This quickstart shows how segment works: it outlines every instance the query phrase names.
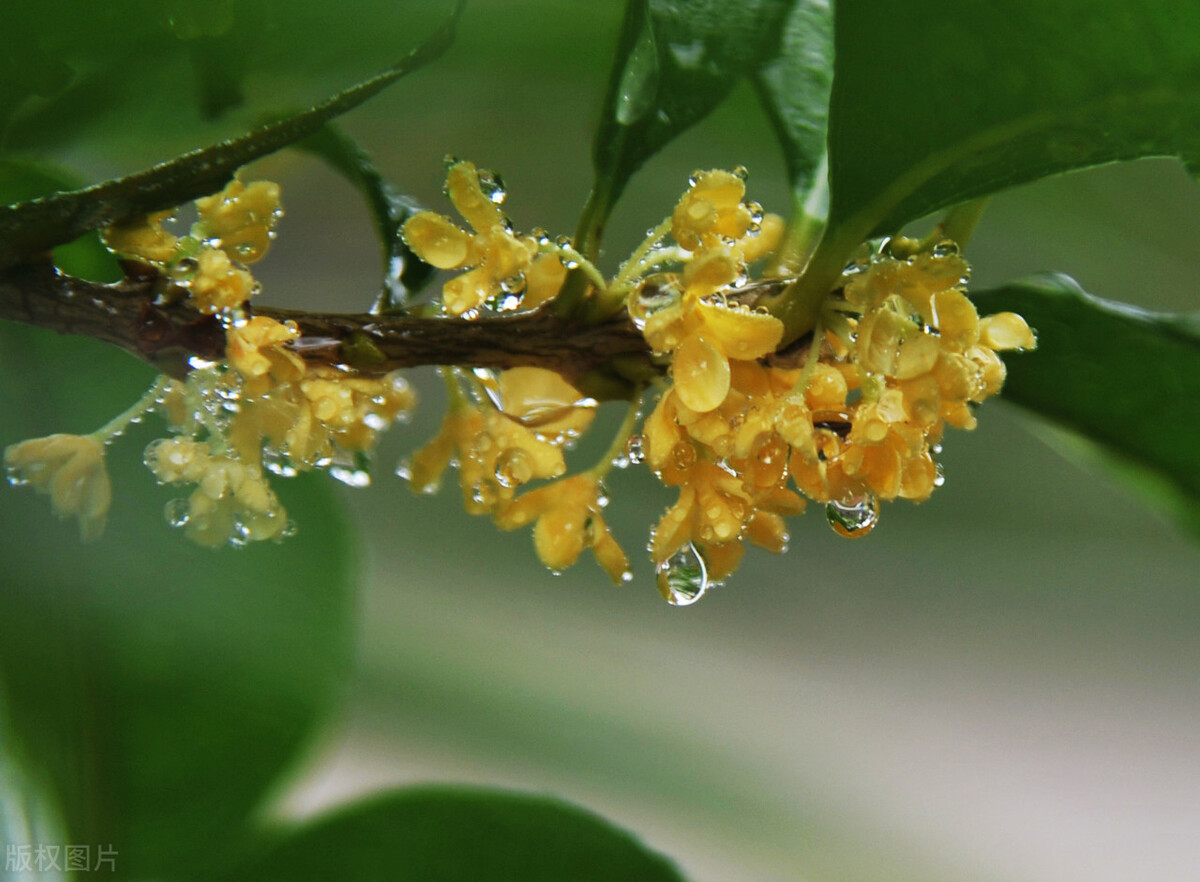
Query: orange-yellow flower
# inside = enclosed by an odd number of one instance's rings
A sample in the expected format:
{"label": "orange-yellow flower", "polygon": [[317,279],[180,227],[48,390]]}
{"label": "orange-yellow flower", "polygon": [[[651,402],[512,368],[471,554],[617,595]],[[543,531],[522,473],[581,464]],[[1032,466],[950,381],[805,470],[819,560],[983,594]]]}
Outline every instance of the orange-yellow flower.
{"label": "orange-yellow flower", "polygon": [[534,543],[539,559],[552,570],[559,571],[575,563],[585,548],[590,548],[600,565],[615,583],[627,580],[628,559],[612,535],[604,519],[600,487],[595,477],[584,474],[563,479],[524,494],[495,516],[496,525],[505,530],[513,530],[534,522]]}
{"label": "orange-yellow flower", "polygon": [[[491,194],[484,192],[478,172],[472,162],[458,161],[448,170],[446,191],[455,207],[474,232],[467,232],[442,215],[427,211],[416,214],[404,224],[403,233],[406,242],[422,260],[440,269],[465,269],[469,271],[446,282],[443,288],[443,304],[451,315],[461,315],[477,309],[506,290],[514,294],[526,287],[525,273],[533,267],[539,244],[532,236],[518,237],[511,232],[506,218]],[[546,254],[535,275],[537,282],[536,299],[544,301],[557,278],[559,286],[565,275],[554,266],[558,259]]]}
{"label": "orange-yellow flower", "polygon": [[15,483],[29,484],[37,490],[50,496],[53,510],[59,518],[74,517],[78,519],[81,539],[90,542],[103,534],[111,501],[111,486],[104,459],[104,444],[95,437],[59,434],[11,445],[4,450],[4,464]]}

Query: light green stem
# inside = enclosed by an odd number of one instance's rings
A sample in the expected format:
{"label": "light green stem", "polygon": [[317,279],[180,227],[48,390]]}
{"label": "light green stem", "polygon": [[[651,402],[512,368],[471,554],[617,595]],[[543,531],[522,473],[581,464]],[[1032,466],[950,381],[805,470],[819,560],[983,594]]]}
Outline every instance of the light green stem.
{"label": "light green stem", "polygon": [[598,461],[588,470],[584,474],[598,481],[602,480],[612,468],[615,461],[620,458],[627,448],[629,439],[632,434],[640,413],[640,407],[642,390],[638,389],[632,397],[624,418],[610,446]]}
{"label": "light green stem", "polygon": [[135,421],[151,410],[158,402],[160,397],[173,381],[165,375],[160,375],[152,386],[130,407],[90,435],[98,441],[105,444],[120,435]]}

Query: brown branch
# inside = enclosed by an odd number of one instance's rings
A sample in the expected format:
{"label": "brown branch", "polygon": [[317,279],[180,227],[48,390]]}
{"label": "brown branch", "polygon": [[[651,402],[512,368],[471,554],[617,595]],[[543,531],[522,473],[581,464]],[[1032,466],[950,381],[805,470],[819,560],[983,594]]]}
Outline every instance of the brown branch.
{"label": "brown branch", "polygon": [[[427,365],[503,368],[538,366],[557,371],[594,395],[621,397],[622,388],[660,372],[640,332],[624,315],[598,324],[586,324],[545,310],[473,320],[363,314],[328,314],[256,307],[253,314],[296,322],[301,334],[293,348],[306,360],[350,367],[367,375],[380,375],[396,369]],[[224,330],[216,317],[203,315],[187,305],[184,291],[169,287],[158,273],[145,265],[127,264],[128,277],[118,284],[98,284],[59,273],[49,262],[12,267],[0,273],[0,317],[65,333],[88,336],[118,346],[173,376],[184,376],[191,357],[214,360],[224,357]]]}

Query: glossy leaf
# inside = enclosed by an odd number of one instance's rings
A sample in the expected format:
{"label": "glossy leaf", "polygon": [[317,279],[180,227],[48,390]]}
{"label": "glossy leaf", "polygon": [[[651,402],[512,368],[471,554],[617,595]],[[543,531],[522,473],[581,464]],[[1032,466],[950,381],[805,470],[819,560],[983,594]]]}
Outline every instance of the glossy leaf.
{"label": "glossy leaf", "polygon": [[1133,479],[1140,490],[1170,508],[1189,529],[1200,535],[1200,459],[1197,455],[1197,441],[1200,437],[1200,314],[1154,313],[1092,297],[1067,276],[1047,275],[971,295],[983,313],[1011,310],[1024,316],[1037,331],[1038,349],[1007,358],[1008,374],[1003,393],[1004,397],[1098,444],[1123,476]]}
{"label": "glossy leaf", "polygon": [[[70,842],[113,845],[122,878],[209,878],[270,786],[295,759],[340,690],[349,663],[352,620],[349,537],[324,479],[276,482],[280,497],[304,535],[289,542],[215,551],[193,545],[164,522],[163,504],[181,491],[158,487],[140,461],[144,444],[163,433],[155,418],[113,443],[107,457],[115,495],[107,533],[94,544],[81,545],[75,523],[55,521],[46,498],[27,488],[0,486],[0,685],[29,770],[52,785]],[[128,406],[150,383],[153,373],[133,358],[93,341],[0,323],[0,446],[49,433],[91,431]]]}
{"label": "glossy leaf", "polygon": [[[782,143],[789,176],[800,208],[811,193],[824,186],[826,146],[830,92],[833,76],[833,14],[828,0],[797,0],[785,20],[778,55],[768,61],[757,74],[756,80],[761,96]],[[822,219],[827,205],[810,206],[809,216]]]}
{"label": "glossy leaf", "polygon": [[446,50],[452,42],[466,0],[460,0],[454,14],[430,38],[390,68],[327,99],[309,110],[261,127],[241,137],[188,153],[135,174],[69,192],[61,193],[14,206],[0,207],[0,266],[10,265],[75,239],[92,230],[121,219],[173,207],[219,190],[240,166],[313,134],[332,118],[349,111],[401,77],[432,62]]}
{"label": "glossy leaf", "polygon": [[437,270],[421,260],[407,245],[399,232],[406,220],[421,208],[414,200],[399,193],[380,174],[368,153],[343,131],[328,122],[323,128],[297,144],[298,148],[311,152],[326,161],[358,189],[369,207],[381,245],[383,264],[383,281],[378,308],[380,312],[394,311],[405,306],[412,295],[431,279]]}
{"label": "glossy leaf", "polygon": [[600,122],[593,145],[596,183],[576,242],[582,249],[592,247],[613,204],[642,163],[683,131],[710,113],[728,94],[741,77],[749,74],[778,51],[780,26],[791,4],[788,0],[747,0],[733,4],[719,0],[631,0],[627,6]]}
{"label": "glossy leaf", "polygon": [[836,4],[836,70],[830,113],[831,227],[842,227],[849,248],[872,232],[890,232],[927,213],[1053,174],[1107,162],[1154,155],[1200,156],[1200,8],[1190,0],[1169,0],[1153,4],[1086,0],[1014,0],[1004,3],[948,3],[918,0],[891,11],[864,0],[843,0]]}
{"label": "glossy leaf", "polygon": [[633,836],[583,809],[553,798],[482,789],[429,787],[396,792],[348,808],[293,831],[279,834],[271,846],[227,877],[224,882],[265,882],[300,879],[383,880],[423,882],[477,882],[481,880],[520,880],[524,882],[680,882],[683,878],[671,862],[647,848]]}

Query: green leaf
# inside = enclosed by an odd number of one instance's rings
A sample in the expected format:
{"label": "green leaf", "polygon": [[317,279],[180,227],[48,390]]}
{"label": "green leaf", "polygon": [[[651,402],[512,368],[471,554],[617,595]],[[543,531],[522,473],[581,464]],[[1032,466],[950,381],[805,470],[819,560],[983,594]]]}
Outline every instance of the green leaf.
{"label": "green leaf", "polygon": [[596,247],[608,213],[633,174],[646,159],[718,106],[741,77],[750,73],[778,50],[780,25],[791,4],[790,0],[746,0],[733,4],[722,0],[629,0],[593,149],[596,181],[575,242],[585,252]]}
{"label": "green leaf", "polygon": [[844,227],[847,248],[873,233],[890,232],[927,213],[1053,174],[1112,161],[1155,155],[1200,157],[1200,6],[1190,0],[1138,3],[1089,0],[1013,0],[1003,3],[952,3],[918,0],[893,9],[862,0],[843,0],[836,5],[836,70],[830,112],[831,227]]}
{"label": "green leaf", "polygon": [[681,882],[682,877],[671,862],[648,849],[633,836],[583,809],[549,797],[470,788],[431,787],[395,792],[346,809],[279,837],[272,846],[226,878],[225,882],[315,879],[463,882],[486,880],[520,880],[524,882]]}
{"label": "green leaf", "polygon": [[436,272],[435,268],[421,260],[407,245],[400,233],[401,227],[420,207],[414,200],[397,192],[379,173],[367,152],[343,131],[330,122],[295,146],[321,158],[338,171],[361,192],[370,210],[382,248],[383,280],[378,311],[385,313],[403,308],[414,294],[422,288]]}
{"label": "green leaf", "polygon": [[[797,0],[784,23],[779,54],[767,62],[756,75],[756,83],[765,106],[783,145],[789,178],[801,209],[809,194],[824,187],[826,170],[823,166],[825,160],[830,92],[833,76],[833,19],[830,4],[824,0]],[[823,219],[828,205],[810,206],[805,213],[815,219]]]}
{"label": "green leaf", "polygon": [[[75,523],[55,522],[47,498],[23,487],[0,487],[0,678],[11,721],[32,771],[53,784],[70,842],[113,845],[122,878],[209,878],[234,846],[248,816],[292,762],[340,693],[349,662],[352,633],[351,546],[330,490],[320,478],[276,482],[280,497],[302,532],[301,540],[216,551],[194,546],[164,522],[163,505],[180,490],[159,488],[141,463],[141,449],[163,431],[154,417],[115,441],[107,457],[115,495],[107,532],[96,544],[81,545]],[[154,377],[139,361],[96,342],[0,322],[0,446],[53,432],[90,432],[136,400]]]}
{"label": "green leaf", "polygon": [[1134,477],[1141,491],[1168,506],[1190,529],[1200,535],[1200,459],[1197,455],[1197,441],[1200,437],[1200,313],[1176,314],[1153,313],[1095,298],[1063,275],[1047,275],[972,294],[982,314],[1010,310],[1023,316],[1037,332],[1038,349],[1008,358],[1004,397],[1096,443],[1126,477]]}
{"label": "green leaf", "polygon": [[431,37],[390,68],[335,95],[305,112],[265,125],[241,137],[196,150],[138,173],[69,192],[61,193],[14,206],[0,207],[0,267],[11,265],[78,238],[85,233],[124,218],[169,209],[221,189],[239,167],[312,134],[332,118],[349,111],[401,77],[436,60],[452,42],[466,0],[460,0],[453,15]]}

